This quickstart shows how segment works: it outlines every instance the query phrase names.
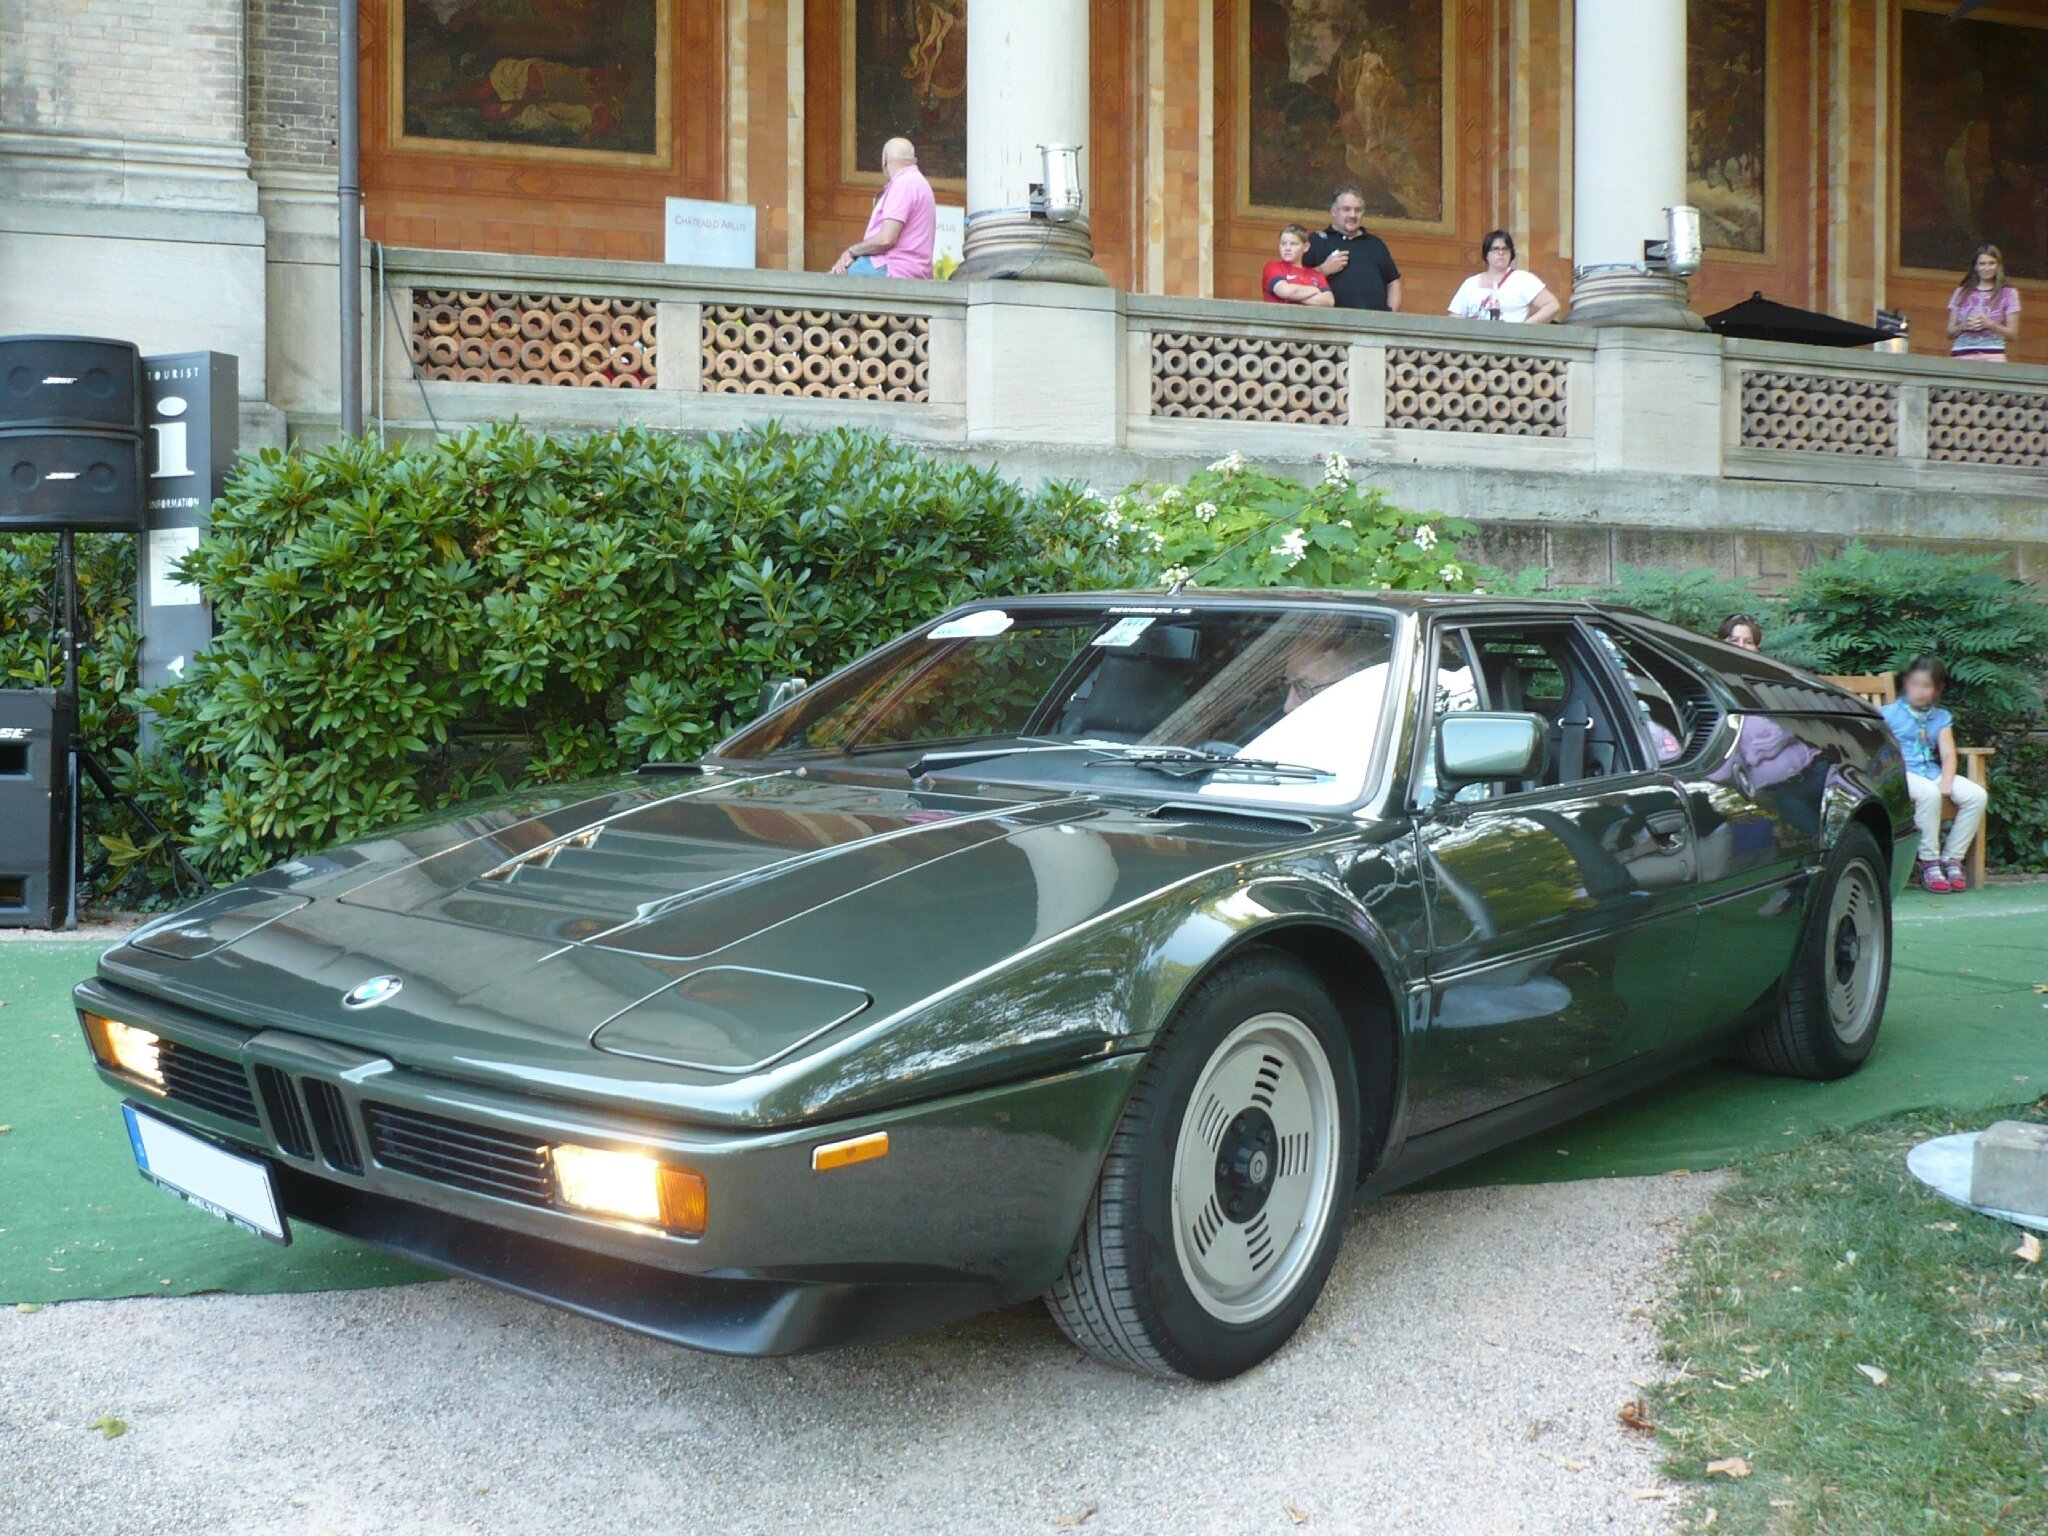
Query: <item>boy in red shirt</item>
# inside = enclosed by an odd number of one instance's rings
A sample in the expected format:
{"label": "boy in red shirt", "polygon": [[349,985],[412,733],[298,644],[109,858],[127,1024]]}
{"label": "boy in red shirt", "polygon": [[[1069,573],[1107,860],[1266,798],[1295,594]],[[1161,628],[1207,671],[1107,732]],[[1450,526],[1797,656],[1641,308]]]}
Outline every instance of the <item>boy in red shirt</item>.
{"label": "boy in red shirt", "polygon": [[1265,264],[1261,280],[1262,294],[1266,301],[1328,307],[1334,305],[1334,297],[1323,274],[1301,263],[1309,243],[1309,233],[1302,225],[1290,224],[1279,233],[1279,259]]}

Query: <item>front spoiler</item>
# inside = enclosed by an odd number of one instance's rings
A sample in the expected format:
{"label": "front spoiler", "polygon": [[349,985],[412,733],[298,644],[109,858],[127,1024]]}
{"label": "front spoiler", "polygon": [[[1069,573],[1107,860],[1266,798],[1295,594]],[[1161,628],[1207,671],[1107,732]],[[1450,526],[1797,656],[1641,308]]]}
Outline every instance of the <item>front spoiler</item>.
{"label": "front spoiler", "polygon": [[289,1216],[390,1253],[569,1311],[686,1347],[727,1355],[778,1356],[877,1339],[956,1321],[1013,1301],[995,1280],[822,1280],[709,1278],[579,1249],[281,1167],[277,1170],[280,1198]]}

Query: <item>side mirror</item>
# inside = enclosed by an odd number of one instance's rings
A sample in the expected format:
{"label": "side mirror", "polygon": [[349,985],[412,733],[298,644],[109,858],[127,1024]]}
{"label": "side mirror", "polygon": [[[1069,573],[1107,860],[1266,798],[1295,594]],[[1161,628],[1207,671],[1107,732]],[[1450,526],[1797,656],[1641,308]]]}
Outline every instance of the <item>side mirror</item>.
{"label": "side mirror", "polygon": [[764,682],[758,697],[755,718],[761,718],[781,708],[793,700],[807,688],[807,681],[804,677],[772,678]]}
{"label": "side mirror", "polygon": [[1527,713],[1460,711],[1448,714],[1439,722],[1436,745],[1439,782],[1448,789],[1477,782],[1538,780],[1543,777],[1548,765],[1548,723],[1542,716]]}

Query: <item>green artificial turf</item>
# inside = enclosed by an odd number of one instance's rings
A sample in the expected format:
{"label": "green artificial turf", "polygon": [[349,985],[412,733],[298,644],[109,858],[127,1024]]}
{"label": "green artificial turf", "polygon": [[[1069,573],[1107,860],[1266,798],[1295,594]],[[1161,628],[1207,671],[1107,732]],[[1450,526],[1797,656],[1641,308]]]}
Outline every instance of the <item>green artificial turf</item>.
{"label": "green artificial turf", "polygon": [[102,945],[61,940],[0,942],[0,1128],[0,1270],[0,1304],[214,1291],[257,1293],[374,1287],[431,1278],[430,1272],[298,1223],[292,1244],[282,1247],[247,1234],[147,1183],[137,1171],[119,1108],[119,1095],[96,1077],[69,999],[71,986],[91,973]]}
{"label": "green artificial turf", "polygon": [[[1871,1062],[1851,1080],[1823,1085],[1760,1077],[1734,1066],[1712,1065],[1454,1171],[1439,1181],[1461,1184],[1537,1182],[1715,1167],[1816,1134],[1907,1110],[1937,1107],[1963,1112],[2032,1100],[2048,1089],[2048,997],[2031,989],[2048,981],[2048,889],[2018,888],[1944,899],[1909,893],[1900,899],[1894,980],[1883,1035]],[[73,940],[0,943],[0,1124],[11,1128],[0,1136],[0,1303],[222,1290],[250,1293],[385,1285],[426,1278],[427,1272],[299,1225],[287,1249],[246,1235],[146,1184],[136,1172],[113,1092],[93,1075],[69,1002],[69,987],[91,971],[99,948]]]}

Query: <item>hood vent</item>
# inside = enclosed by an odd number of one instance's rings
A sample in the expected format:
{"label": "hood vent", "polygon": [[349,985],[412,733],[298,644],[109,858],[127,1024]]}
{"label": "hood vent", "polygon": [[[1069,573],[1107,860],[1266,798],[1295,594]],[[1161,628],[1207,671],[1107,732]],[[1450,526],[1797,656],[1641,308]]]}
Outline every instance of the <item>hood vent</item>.
{"label": "hood vent", "polygon": [[1169,803],[1149,813],[1149,820],[1195,825],[1206,828],[1219,828],[1279,834],[1308,835],[1315,833],[1316,825],[1305,818],[1282,812],[1273,812],[1241,807],[1228,807],[1186,803]]}

